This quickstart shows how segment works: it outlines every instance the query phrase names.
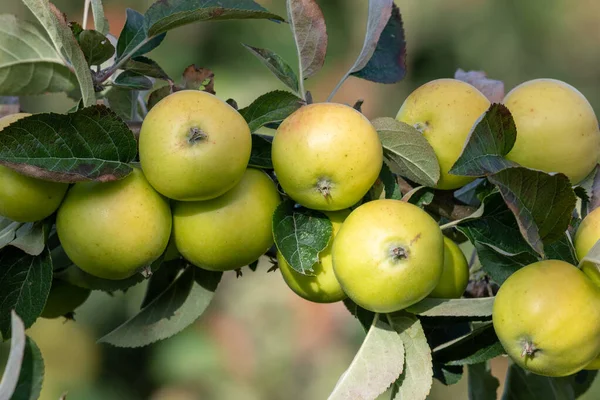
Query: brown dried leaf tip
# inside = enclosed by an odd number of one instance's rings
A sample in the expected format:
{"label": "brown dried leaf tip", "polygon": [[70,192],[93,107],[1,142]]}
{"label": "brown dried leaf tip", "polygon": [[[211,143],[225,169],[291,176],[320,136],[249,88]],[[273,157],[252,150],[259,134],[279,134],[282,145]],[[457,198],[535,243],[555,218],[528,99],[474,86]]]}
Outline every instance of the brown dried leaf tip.
{"label": "brown dried leaf tip", "polygon": [[216,94],[214,87],[214,73],[209,69],[197,67],[196,65],[192,64],[185,69],[183,75],[183,82],[185,89],[199,90],[207,92],[212,94]]}

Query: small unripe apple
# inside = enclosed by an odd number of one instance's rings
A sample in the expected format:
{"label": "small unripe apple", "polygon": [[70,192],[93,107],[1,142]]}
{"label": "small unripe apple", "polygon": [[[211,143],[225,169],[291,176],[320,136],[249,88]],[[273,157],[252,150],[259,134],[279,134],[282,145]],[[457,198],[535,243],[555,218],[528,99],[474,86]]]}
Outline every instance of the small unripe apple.
{"label": "small unripe apple", "polygon": [[73,285],[65,281],[54,279],[50,292],[43,311],[40,317],[47,318],[57,318],[69,314],[86,301],[91,292],[90,290]]}
{"label": "small unripe apple", "polygon": [[468,284],[469,278],[469,270],[468,263],[462,251],[457,244],[447,237],[444,237],[444,262],[442,274],[438,284],[428,296],[434,298],[460,298],[464,292]]}

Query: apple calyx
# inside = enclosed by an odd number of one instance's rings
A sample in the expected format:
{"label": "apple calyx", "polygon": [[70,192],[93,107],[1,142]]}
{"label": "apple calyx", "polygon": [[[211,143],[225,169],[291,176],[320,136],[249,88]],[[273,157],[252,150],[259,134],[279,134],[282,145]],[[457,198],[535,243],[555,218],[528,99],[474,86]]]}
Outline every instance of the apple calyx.
{"label": "apple calyx", "polygon": [[521,355],[522,359],[524,357],[528,357],[532,358],[539,349],[535,347],[535,345],[529,340],[525,340],[523,344]]}
{"label": "apple calyx", "polygon": [[409,253],[408,249],[399,245],[395,245],[391,247],[390,251],[390,255],[394,261],[398,261],[403,260],[408,258],[409,254]]}
{"label": "apple calyx", "polygon": [[208,138],[208,135],[202,130],[198,127],[193,126],[189,130],[188,141],[190,144],[194,144],[205,140]]}
{"label": "apple calyx", "polygon": [[333,185],[329,180],[325,178],[322,178],[317,181],[316,186],[317,191],[318,191],[322,194],[324,198],[328,198],[331,197],[331,191],[333,187]]}
{"label": "apple calyx", "polygon": [[426,129],[427,131],[429,127],[429,121],[424,121],[426,122],[417,122],[413,125],[421,134],[425,133]]}

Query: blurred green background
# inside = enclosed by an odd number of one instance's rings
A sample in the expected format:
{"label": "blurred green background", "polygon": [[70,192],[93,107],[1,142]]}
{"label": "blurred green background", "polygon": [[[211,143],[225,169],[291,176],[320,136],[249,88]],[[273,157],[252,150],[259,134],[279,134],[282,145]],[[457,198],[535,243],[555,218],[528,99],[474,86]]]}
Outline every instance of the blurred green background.
{"label": "blurred green background", "polygon": [[[41,349],[47,365],[42,400],[55,400],[67,391],[69,400],[115,399],[120,400],[265,399],[325,399],[357,350],[364,335],[342,304],[316,305],[298,298],[285,286],[279,272],[267,273],[268,265],[264,262],[254,274],[246,269],[243,277],[236,279],[234,272],[226,274],[207,313],[194,325],[175,337],[144,349],[120,349],[95,344],[95,340],[134,314],[140,305],[144,284],[113,296],[97,291],[77,313],[77,323],[41,319],[29,330]],[[365,99],[363,110],[369,118],[395,115],[405,97],[418,86],[433,79],[452,76],[457,68],[486,71],[490,77],[505,81],[506,91],[526,80],[543,77],[561,79],[578,88],[600,113],[600,29],[598,23],[600,2],[593,0],[514,0],[494,1],[472,0],[397,0],[403,15],[408,46],[408,73],[405,80],[395,85],[379,85],[351,78],[337,95],[336,101],[352,104],[358,99]],[[242,108],[264,92],[284,88],[240,43],[272,49],[294,66],[296,53],[288,25],[262,21],[238,21],[195,24],[169,32],[162,46],[149,54],[173,77],[178,77],[186,66],[193,64],[214,70],[217,95],[223,99],[234,98]],[[306,84],[316,101],[323,101],[360,51],[365,27],[367,0],[319,0],[328,24],[329,50],[325,68]],[[125,7],[145,12],[152,0],[103,0],[113,35],[117,37],[125,21]],[[22,98],[24,111],[34,112],[49,111],[66,112],[73,104],[65,95],[47,95]],[[430,399],[467,399],[466,376],[459,383],[447,388],[436,382]],[[72,20],[82,22],[83,0],[54,0],[55,4]],[[31,20],[35,19],[18,0],[1,0],[0,11]],[[263,6],[285,15],[285,0],[258,0]],[[507,359],[500,358],[493,362],[493,373],[503,380]],[[597,383],[588,398],[600,398],[600,389]]]}

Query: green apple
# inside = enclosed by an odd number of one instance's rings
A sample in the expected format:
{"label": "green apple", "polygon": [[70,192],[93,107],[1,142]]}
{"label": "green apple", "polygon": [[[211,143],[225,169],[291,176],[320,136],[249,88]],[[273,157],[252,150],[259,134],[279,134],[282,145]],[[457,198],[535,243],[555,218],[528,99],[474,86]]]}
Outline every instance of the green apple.
{"label": "green apple", "polygon": [[280,252],[277,253],[278,265],[286,284],[298,295],[307,300],[319,303],[331,303],[343,300],[347,297],[336,278],[333,269],[331,250],[333,245],[333,241],[343,222],[350,213],[349,209],[340,211],[332,212],[325,212],[332,224],[332,239],[326,248],[319,253],[319,262],[313,266],[314,274],[310,276],[302,274],[294,270],[285,260]]}
{"label": "green apple", "polygon": [[142,125],[139,142],[139,155],[142,168],[147,179],[158,192],[169,198],[182,201],[206,200],[218,197],[232,188],[241,180],[249,161],[251,149],[251,135],[248,125],[242,116],[227,103],[206,92],[191,90],[182,90],[174,93],[163,99],[150,110]]}
{"label": "green apple", "polygon": [[[2,188],[0,192],[0,215],[17,222],[33,222],[44,219],[54,213],[59,206],[68,188],[69,184],[46,181],[23,175],[5,166],[0,166],[0,180]],[[25,113],[19,113],[6,116],[0,119],[0,131],[19,119],[32,115]]]}
{"label": "green apple", "polygon": [[444,242],[442,233],[435,220],[419,207],[402,201],[385,199],[365,203],[354,210],[344,222],[334,240],[332,252],[334,272],[344,291],[356,304],[368,310],[383,313],[394,312],[408,307],[428,296],[438,283],[442,274],[444,259]]}
{"label": "green apple", "polygon": [[572,86],[564,82],[552,79],[536,79],[521,84],[510,91],[503,101],[513,116],[517,130],[517,137],[514,146],[506,157],[528,168],[536,169],[548,172],[559,172],[568,176],[572,184],[576,184],[583,180],[597,164],[600,153],[600,132],[597,119],[592,107],[584,95]]}
{"label": "green apple", "polygon": [[140,169],[134,168],[131,174],[120,180],[106,183],[92,182],[84,182],[75,184],[68,193],[57,214],[56,228],[60,242],[65,252],[72,262],[87,273],[101,278],[117,280],[128,278],[160,257],[167,247],[171,231],[172,219],[168,201],[153,189]]}
{"label": "green apple", "polygon": [[209,270],[222,271],[238,269],[255,261],[273,245],[272,226],[272,215],[281,200],[274,182],[263,171],[248,168],[239,184],[220,197],[206,201],[190,202],[173,202],[173,227],[176,247],[184,258],[198,267]]}
{"label": "green apple", "polygon": [[413,126],[421,132],[432,147],[437,157],[440,167],[440,178],[435,188],[448,190],[458,188],[472,181],[475,178],[449,174],[449,171],[461,154],[473,126],[483,113],[487,111],[490,106],[489,100],[477,89],[468,83],[454,79],[437,79],[420,86],[408,96],[402,105],[395,119]]}
{"label": "green apple", "polygon": [[51,290],[43,311],[40,317],[47,318],[57,318],[65,315],[73,311],[87,300],[91,292],[90,290],[76,286],[62,280],[55,279],[52,283]]}
{"label": "green apple", "polygon": [[600,354],[600,291],[578,268],[565,262],[556,260],[544,260],[524,267],[512,274],[501,286],[495,298],[493,309],[493,325],[496,333],[505,350],[516,364],[539,375],[558,377],[570,375],[589,365]]}
{"label": "green apple", "polygon": [[469,279],[469,269],[467,260],[458,245],[448,238],[444,236],[444,261],[442,274],[438,284],[428,296],[434,298],[460,298],[466,289]]}
{"label": "green apple", "polygon": [[302,107],[283,121],[275,135],[272,147],[272,157],[274,169],[278,180],[285,192],[294,200],[305,207],[317,210],[334,211],[348,208],[358,203],[376,181],[383,163],[383,150],[377,132],[367,118],[355,109],[346,105],[330,103],[318,103]]}
{"label": "green apple", "polygon": [[[585,217],[578,228],[575,235],[574,242],[576,253],[579,260],[584,258],[600,238],[600,208],[596,208]],[[598,264],[588,261],[587,261],[582,264],[582,270],[600,289],[600,270]]]}

